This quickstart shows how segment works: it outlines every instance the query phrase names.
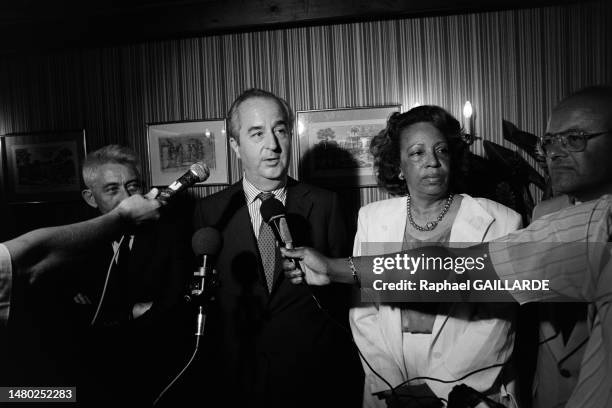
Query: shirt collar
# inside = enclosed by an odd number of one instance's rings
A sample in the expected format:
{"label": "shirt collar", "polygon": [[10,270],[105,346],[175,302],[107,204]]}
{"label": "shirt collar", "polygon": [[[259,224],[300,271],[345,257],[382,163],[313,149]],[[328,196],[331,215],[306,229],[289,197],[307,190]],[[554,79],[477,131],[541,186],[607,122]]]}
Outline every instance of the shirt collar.
{"label": "shirt collar", "polygon": [[[244,189],[247,205],[253,203],[257,198],[257,197],[262,191],[258,189],[243,176],[242,181],[243,191]],[[286,190],[286,184],[279,188],[271,191],[275,198],[284,203],[286,198],[287,191]]]}

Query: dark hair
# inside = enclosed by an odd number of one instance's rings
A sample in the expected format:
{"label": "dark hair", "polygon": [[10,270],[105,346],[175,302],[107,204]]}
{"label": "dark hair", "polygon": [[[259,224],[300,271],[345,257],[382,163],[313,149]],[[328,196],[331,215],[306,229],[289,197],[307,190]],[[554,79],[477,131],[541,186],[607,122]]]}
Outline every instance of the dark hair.
{"label": "dark hair", "polygon": [[85,185],[89,188],[91,188],[96,178],[99,167],[109,163],[120,164],[132,168],[140,180],[139,162],[135,152],[131,148],[124,146],[113,144],[111,145],[107,145],[88,154],[84,162],[82,169],[82,173]]}
{"label": "dark hair", "polygon": [[283,99],[268,91],[257,88],[251,88],[241,93],[233,102],[227,114],[228,127],[227,132],[228,138],[234,138],[238,144],[240,143],[239,138],[239,130],[236,123],[237,119],[237,112],[240,105],[247,100],[253,98],[264,98],[271,99],[277,102],[277,103],[283,112],[288,130],[289,133],[292,134],[294,123],[294,114],[288,103]]}
{"label": "dark hair", "polygon": [[463,138],[463,132],[459,122],[449,113],[439,106],[426,105],[416,107],[404,113],[394,113],[389,117],[386,127],[371,140],[370,151],[374,158],[374,164],[379,185],[394,195],[407,195],[408,191],[405,181],[399,178],[400,170],[400,135],[404,129],[414,124],[423,122],[432,124],[443,134],[449,144],[450,154],[450,182],[449,189],[453,192],[459,192],[462,188],[457,185],[462,181],[468,151],[468,147]]}

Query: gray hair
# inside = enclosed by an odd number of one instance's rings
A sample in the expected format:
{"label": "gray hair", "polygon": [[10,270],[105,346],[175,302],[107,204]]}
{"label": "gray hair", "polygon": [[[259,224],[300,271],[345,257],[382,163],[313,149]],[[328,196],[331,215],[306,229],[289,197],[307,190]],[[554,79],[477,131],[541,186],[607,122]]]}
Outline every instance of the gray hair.
{"label": "gray hair", "polygon": [[293,132],[294,120],[295,119],[293,111],[289,105],[285,100],[270,92],[257,88],[251,88],[241,93],[233,102],[227,114],[228,127],[227,132],[228,138],[233,138],[239,145],[239,131],[237,121],[237,112],[241,104],[251,98],[263,98],[275,100],[283,112],[287,127],[290,134]]}
{"label": "gray hair", "polygon": [[140,180],[141,177],[139,167],[139,161],[135,153],[131,148],[119,145],[114,144],[103,147],[88,154],[84,162],[82,170],[82,174],[85,185],[89,188],[91,188],[96,178],[99,167],[109,163],[121,164],[132,168]]}

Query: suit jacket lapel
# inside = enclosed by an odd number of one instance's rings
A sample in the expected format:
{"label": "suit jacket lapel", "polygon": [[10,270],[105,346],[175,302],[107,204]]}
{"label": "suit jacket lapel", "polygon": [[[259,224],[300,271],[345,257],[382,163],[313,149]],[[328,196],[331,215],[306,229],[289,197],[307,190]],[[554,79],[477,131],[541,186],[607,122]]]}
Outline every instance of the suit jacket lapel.
{"label": "suit jacket lapel", "polygon": [[[149,268],[144,269],[147,261],[151,256],[150,252],[155,249],[155,245],[157,234],[157,230],[151,226],[147,226],[135,232],[133,239],[132,246],[129,252],[129,269],[130,273],[138,278],[138,274],[143,273],[149,273]],[[124,239],[130,240],[131,236],[126,234]]]}
{"label": "suit jacket lapel", "polygon": [[490,226],[494,222],[494,218],[482,208],[478,202],[472,197],[462,194],[462,202],[451,230],[450,242],[467,243],[478,243],[482,242]]}
{"label": "suit jacket lapel", "polygon": [[[495,219],[484,210],[476,200],[468,195],[462,194],[462,201],[454,222],[451,228],[451,234],[449,239],[449,243],[478,243],[483,241],[487,231]],[[450,304],[442,304],[439,309],[445,313],[436,317],[432,330],[433,343],[440,334],[442,329],[452,313],[454,308],[458,307],[458,304],[452,303]]]}
{"label": "suit jacket lapel", "polygon": [[287,185],[287,194],[286,207],[288,213],[300,215],[305,219],[308,219],[313,203],[309,196],[310,190],[306,185],[302,184],[289,177]]}
{"label": "suit jacket lapel", "polygon": [[[141,265],[139,265],[146,257],[146,255],[140,255],[144,252],[152,249],[151,244],[146,242],[148,237],[145,235],[135,234],[131,249],[129,253],[129,267],[130,271],[134,271]],[[124,239],[130,240],[130,235],[126,235]]]}
{"label": "suit jacket lapel", "polygon": [[[288,178],[287,185],[287,192],[286,205],[288,225],[295,243],[296,235],[292,235],[297,232],[296,225],[290,221],[295,215],[306,220],[309,218],[313,203],[309,196],[310,190],[307,186],[291,178]],[[275,272],[273,288],[272,289],[272,294],[276,291],[284,279],[282,268],[278,268]]]}
{"label": "suit jacket lapel", "polygon": [[[265,294],[267,300],[269,296],[266,280],[261,261],[261,257],[252,224],[241,180],[232,187],[234,189],[226,206],[229,212],[222,220],[230,220],[227,225],[227,232],[226,241],[223,245],[228,245],[227,250],[233,254],[245,251],[257,254],[257,262],[255,266],[257,275],[257,285],[261,286],[260,292]],[[242,240],[238,237],[244,237]]]}
{"label": "suit jacket lapel", "polygon": [[[389,242],[397,242],[403,244],[406,226],[407,221],[408,223],[407,214],[407,197],[404,197],[397,203],[401,206],[396,210],[389,211],[390,218],[387,219],[387,228],[389,235]],[[404,220],[404,222],[398,222],[398,220]]]}
{"label": "suit jacket lapel", "polygon": [[547,347],[557,362],[563,358],[564,345],[561,337],[561,333],[557,333],[550,322],[546,321],[542,321],[539,328],[540,330],[540,341],[546,341],[543,346]]}
{"label": "suit jacket lapel", "polygon": [[550,339],[544,344],[551,352],[557,362],[575,353],[579,347],[589,336],[587,326],[585,321],[578,321],[572,330],[568,339],[567,343],[564,343],[561,333],[558,333],[550,322],[546,321],[542,321],[540,324],[540,339]]}

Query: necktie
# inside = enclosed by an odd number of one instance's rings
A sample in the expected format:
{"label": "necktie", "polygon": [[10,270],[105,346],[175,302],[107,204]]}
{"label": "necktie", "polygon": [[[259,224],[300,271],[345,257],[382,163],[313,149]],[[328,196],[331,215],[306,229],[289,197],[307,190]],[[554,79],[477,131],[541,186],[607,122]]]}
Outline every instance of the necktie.
{"label": "necktie", "polygon": [[[267,223],[262,220],[259,231],[258,240],[258,244],[267,285],[269,292],[271,292],[273,284],[277,261],[280,260],[280,255],[272,229]],[[263,202],[266,200],[274,197],[273,193],[263,192],[256,196]]]}

